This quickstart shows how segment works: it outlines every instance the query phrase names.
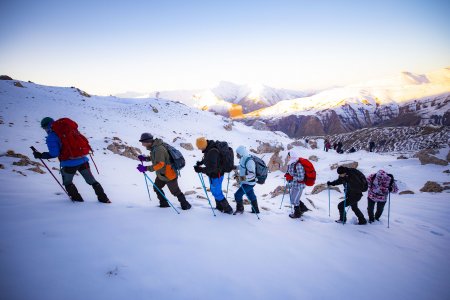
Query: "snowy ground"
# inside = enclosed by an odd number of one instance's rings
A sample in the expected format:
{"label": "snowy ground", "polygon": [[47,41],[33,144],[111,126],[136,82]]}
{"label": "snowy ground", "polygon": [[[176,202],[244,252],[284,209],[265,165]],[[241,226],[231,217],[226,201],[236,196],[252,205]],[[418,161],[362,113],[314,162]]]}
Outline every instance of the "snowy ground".
{"label": "snowy ground", "polygon": [[[449,182],[449,175],[442,172],[449,167],[431,165],[421,166],[417,159],[398,160],[393,156],[362,152],[340,155],[330,152],[300,148],[306,158],[315,154],[320,160],[315,164],[318,174],[317,184],[338,177],[328,166],[345,159],[358,161],[363,172],[367,175],[381,168],[393,173],[398,180],[400,190],[413,190],[415,195],[392,195],[390,228],[387,228],[387,206],[380,223],[363,226],[334,224],[338,214],[336,206],[343,194],[332,191],[331,196],[331,216],[328,216],[328,193],[310,195],[312,188],[307,188],[303,200],[309,198],[315,203],[316,209],[306,200],[306,205],[312,209],[302,220],[291,220],[287,215],[290,211],[287,196],[280,210],[281,197],[262,196],[283,183],[281,171],[272,173],[265,185],[255,187],[262,212],[260,221],[250,212],[238,217],[219,213],[214,217],[207,201],[196,197],[202,194],[198,178],[191,167],[201,156],[200,151],[182,150],[187,160],[187,167],[183,169],[179,184],[184,191],[193,190],[198,193],[187,197],[194,207],[177,215],[171,208],[158,209],[155,193],[149,201],[143,177],[135,168],[138,162],[104,150],[104,138],[117,136],[130,145],[140,147],[138,140],[141,132],[148,131],[171,142],[176,137],[181,137],[175,144],[189,142],[194,144],[198,136],[229,141],[235,149],[240,144],[256,148],[257,140],[287,144],[292,141],[281,134],[256,131],[241,124],[235,124],[232,131],[225,131],[222,117],[195,110],[179,104],[149,99],[129,100],[101,97],[83,98],[74,89],[47,87],[24,83],[25,89],[13,87],[11,81],[0,81],[0,155],[9,150],[31,156],[29,146],[34,145],[39,150],[45,150],[44,131],[39,128],[39,120],[47,115],[56,118],[67,116],[76,120],[96,151],[94,157],[101,173],[97,176],[113,203],[108,206],[97,202],[93,191],[78,175],[74,181],[85,199],[84,203],[71,203],[49,174],[38,174],[11,164],[20,159],[1,156],[0,162],[6,169],[0,169],[0,293],[2,299],[321,299],[449,299],[450,258],[448,252],[450,245],[450,205],[448,192],[432,194],[418,192],[426,181]],[[358,205],[367,217],[365,195]],[[47,165],[58,168],[57,160],[51,160]],[[236,188],[230,185],[229,202]],[[355,222],[356,218],[350,209],[349,220]],[[170,195],[169,200],[179,207],[178,202]],[[27,177],[12,171],[22,171]]]}

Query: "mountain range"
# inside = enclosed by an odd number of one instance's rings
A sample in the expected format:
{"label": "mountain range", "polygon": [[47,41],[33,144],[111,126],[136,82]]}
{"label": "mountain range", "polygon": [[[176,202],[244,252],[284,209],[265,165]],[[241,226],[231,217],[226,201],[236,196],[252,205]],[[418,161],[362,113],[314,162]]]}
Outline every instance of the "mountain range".
{"label": "mountain range", "polygon": [[147,96],[179,101],[189,106],[218,113],[225,116],[230,116],[258,129],[281,131],[292,137],[346,133],[363,128],[383,126],[450,125],[450,68],[448,67],[424,74],[417,74],[410,72],[403,72],[394,76],[341,87],[335,87],[319,91],[306,89],[299,91],[273,88],[263,85],[239,85],[228,82],[221,82],[216,88],[203,90],[165,91],[152,93]]}

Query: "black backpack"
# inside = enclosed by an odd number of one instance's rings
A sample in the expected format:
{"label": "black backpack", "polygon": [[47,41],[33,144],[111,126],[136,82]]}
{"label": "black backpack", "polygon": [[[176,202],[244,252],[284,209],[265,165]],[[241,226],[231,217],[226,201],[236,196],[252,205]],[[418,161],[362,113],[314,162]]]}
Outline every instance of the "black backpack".
{"label": "black backpack", "polygon": [[217,148],[219,152],[219,168],[222,173],[228,173],[232,171],[234,167],[234,154],[233,149],[229,146],[227,142],[221,141],[216,141],[215,143]]}
{"label": "black backpack", "polygon": [[360,182],[361,191],[364,192],[366,192],[368,189],[368,183],[366,178],[364,174],[360,171],[356,169],[352,169],[354,170],[357,177]]}

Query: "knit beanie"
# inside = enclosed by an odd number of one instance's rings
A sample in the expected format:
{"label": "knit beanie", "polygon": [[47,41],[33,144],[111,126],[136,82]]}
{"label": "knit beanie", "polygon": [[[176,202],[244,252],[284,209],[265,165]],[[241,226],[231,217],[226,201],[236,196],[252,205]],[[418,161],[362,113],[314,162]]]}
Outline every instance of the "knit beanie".
{"label": "knit beanie", "polygon": [[340,174],[342,174],[347,173],[348,169],[347,167],[339,166],[337,169],[337,173]]}
{"label": "knit beanie", "polygon": [[47,128],[50,124],[54,122],[54,121],[55,120],[50,117],[46,117],[42,119],[41,122],[41,127],[43,128]]}
{"label": "knit beanie", "polygon": [[139,141],[142,142],[146,142],[146,141],[150,142],[154,140],[154,138],[152,134],[148,133],[142,133],[140,138]]}
{"label": "knit beanie", "polygon": [[197,148],[201,150],[205,150],[207,146],[207,141],[205,137],[199,137],[198,139],[197,137],[196,144]]}

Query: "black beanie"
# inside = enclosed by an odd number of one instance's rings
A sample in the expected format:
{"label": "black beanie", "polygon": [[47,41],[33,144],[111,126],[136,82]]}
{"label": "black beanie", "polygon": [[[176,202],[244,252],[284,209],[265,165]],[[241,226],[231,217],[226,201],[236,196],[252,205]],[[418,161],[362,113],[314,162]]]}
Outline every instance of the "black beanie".
{"label": "black beanie", "polygon": [[337,173],[340,174],[342,174],[347,173],[348,169],[347,167],[339,166],[337,169]]}

